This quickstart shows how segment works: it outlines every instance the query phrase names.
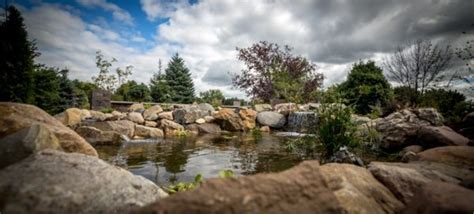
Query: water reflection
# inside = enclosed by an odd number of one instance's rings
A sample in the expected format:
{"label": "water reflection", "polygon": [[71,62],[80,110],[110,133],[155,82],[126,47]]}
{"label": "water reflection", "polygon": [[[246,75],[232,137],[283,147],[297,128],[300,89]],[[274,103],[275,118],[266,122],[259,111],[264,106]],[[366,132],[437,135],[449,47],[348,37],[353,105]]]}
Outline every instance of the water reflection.
{"label": "water reflection", "polygon": [[111,163],[125,168],[136,174],[141,175],[151,180],[161,186],[166,186],[172,183],[182,181],[188,182],[193,181],[195,175],[200,173],[206,178],[217,177],[220,170],[227,169],[231,169],[238,175],[243,175],[254,174],[260,172],[269,172],[282,171],[295,165],[302,160],[298,155],[286,152],[280,145],[284,138],[264,133],[261,138],[257,140],[250,135],[243,134],[225,135],[216,136],[208,135],[192,138],[161,139],[152,141],[143,141],[129,142],[119,146],[97,146],[96,148],[101,158]]}

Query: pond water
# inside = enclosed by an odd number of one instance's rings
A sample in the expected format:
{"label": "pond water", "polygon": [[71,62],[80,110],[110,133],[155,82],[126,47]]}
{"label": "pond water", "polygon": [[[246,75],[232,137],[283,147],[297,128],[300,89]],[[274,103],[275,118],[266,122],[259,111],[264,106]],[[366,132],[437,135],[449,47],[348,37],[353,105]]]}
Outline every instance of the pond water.
{"label": "pond water", "polygon": [[141,175],[161,186],[166,186],[178,182],[192,182],[197,174],[201,174],[205,179],[208,178],[218,177],[219,170],[231,169],[236,175],[246,175],[264,172],[277,172],[290,168],[303,160],[303,157],[294,153],[288,152],[283,148],[282,143],[286,138],[285,137],[262,133],[261,138],[255,138],[249,134],[233,133],[216,136],[208,135],[204,136],[184,138],[172,138],[152,140],[144,140],[127,142],[119,146],[97,146],[95,147],[98,152],[100,157],[108,162],[126,169],[137,175]]}

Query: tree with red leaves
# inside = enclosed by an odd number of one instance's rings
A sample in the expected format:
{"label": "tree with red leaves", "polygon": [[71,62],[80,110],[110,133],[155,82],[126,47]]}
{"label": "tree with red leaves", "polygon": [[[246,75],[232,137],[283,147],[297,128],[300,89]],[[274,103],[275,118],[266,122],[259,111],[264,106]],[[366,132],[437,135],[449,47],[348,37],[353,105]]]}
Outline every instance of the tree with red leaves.
{"label": "tree with red leaves", "polygon": [[[290,95],[286,95],[280,91],[293,91],[291,97],[295,97],[297,92],[297,97],[301,97],[301,102],[311,100],[316,91],[322,86],[324,75],[315,72],[316,66],[305,58],[301,56],[295,56],[291,54],[292,47],[284,46],[282,50],[278,44],[262,41],[247,48],[237,48],[238,54],[238,59],[245,63],[247,69],[243,69],[241,74],[234,75],[232,80],[234,86],[245,91],[250,96],[254,99],[260,99],[267,102],[272,98],[285,99],[288,101],[294,101],[289,99]],[[282,80],[282,76],[286,77],[282,81],[292,81],[301,83],[296,85],[299,89],[281,90],[278,86],[286,85],[277,82]],[[287,85],[295,87],[295,84],[289,84]]]}

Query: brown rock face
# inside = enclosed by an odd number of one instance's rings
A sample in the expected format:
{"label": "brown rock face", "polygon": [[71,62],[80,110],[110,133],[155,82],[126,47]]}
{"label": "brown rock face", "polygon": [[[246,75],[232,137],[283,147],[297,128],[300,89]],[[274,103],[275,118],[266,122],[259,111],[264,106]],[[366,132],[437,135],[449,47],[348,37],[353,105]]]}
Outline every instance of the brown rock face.
{"label": "brown rock face", "polygon": [[140,125],[136,125],[135,128],[135,136],[146,138],[160,138],[164,136],[164,132],[160,129],[158,128],[154,128]]}
{"label": "brown rock face", "polygon": [[53,133],[44,125],[40,124],[35,125],[22,129],[1,139],[0,140],[0,169],[12,164],[20,161],[32,154],[47,149],[61,150],[60,146],[59,141]]}
{"label": "brown rock face", "polygon": [[162,112],[163,112],[163,110],[160,105],[154,105],[143,112],[143,116],[145,120],[153,121],[158,119],[158,114]]}
{"label": "brown rock face", "polygon": [[135,123],[140,124],[144,124],[145,121],[141,113],[135,112],[130,112],[129,114],[128,112],[127,119]]}
{"label": "brown rock face", "polygon": [[80,123],[82,119],[85,115],[84,116],[83,111],[77,108],[71,108],[67,109],[63,112],[59,114],[54,116],[57,119],[67,126],[74,126]]}
{"label": "brown rock face", "polygon": [[134,136],[135,128],[135,124],[132,122],[128,120],[119,120],[117,121],[112,121],[92,122],[87,122],[82,124],[82,125],[87,126],[91,126],[103,131],[114,131],[124,135],[127,135],[128,137],[132,137]]}
{"label": "brown rock face", "polygon": [[174,136],[176,131],[180,131],[184,130],[184,126],[181,125],[173,121],[165,119],[162,119],[160,122],[160,128],[162,128],[166,136]]}
{"label": "brown rock face", "polygon": [[298,110],[298,108],[297,104],[293,103],[282,103],[274,106],[275,111],[284,115],[287,116],[292,112],[294,112]]}
{"label": "brown rock face", "polygon": [[241,109],[239,112],[239,114],[242,120],[242,125],[244,130],[248,130],[252,129],[256,127],[256,122],[257,112],[251,109]]}
{"label": "brown rock face", "polygon": [[319,169],[319,165],[317,161],[307,161],[293,168],[280,173],[268,174],[260,174],[236,178],[220,179],[212,179],[204,182],[200,187],[193,191],[179,193],[152,204],[138,211],[138,213],[342,213],[343,209],[339,204],[337,199],[328,187]]}
{"label": "brown rock face", "polygon": [[415,194],[414,198],[418,199],[408,203],[403,213],[412,214],[427,213],[472,213],[474,210],[474,191],[469,189],[464,188],[457,185],[452,184],[443,182],[431,182],[427,184],[420,187]]}
{"label": "brown rock face", "polygon": [[320,167],[321,173],[327,182],[330,188],[334,193],[337,199],[341,204],[344,210],[348,213],[395,213],[403,208],[403,205],[387,188],[377,181],[367,169],[350,164],[333,164],[326,164]]}
{"label": "brown rock face", "polygon": [[445,146],[465,146],[469,144],[469,139],[457,133],[449,127],[445,126],[436,127],[430,126],[425,126],[427,127],[422,127],[419,131],[418,135],[419,139],[422,143],[428,147]]}
{"label": "brown rock face", "polygon": [[114,131],[103,131],[91,126],[83,126],[76,128],[76,132],[91,144],[112,145],[116,145],[121,143],[121,138],[120,134]]}
{"label": "brown rock face", "polygon": [[221,133],[221,129],[218,125],[210,123],[203,123],[205,124],[201,124],[197,125],[197,126],[199,133],[208,134],[219,134]]}
{"label": "brown rock face", "polygon": [[447,146],[443,147],[439,147],[426,150],[417,154],[418,158],[422,161],[428,161],[437,162],[464,168],[474,170],[474,147],[470,146]]}
{"label": "brown rock face", "polygon": [[219,123],[221,127],[225,130],[232,131],[239,131],[243,129],[244,128],[240,116],[236,113],[234,109],[227,108],[223,108],[213,115],[215,118],[217,123]]}
{"label": "brown rock face", "polygon": [[0,115],[3,115],[0,119],[0,138],[36,124],[44,124],[49,130],[55,134],[59,141],[62,149],[67,152],[72,152],[83,153],[89,155],[96,156],[98,155],[95,149],[85,140],[72,130],[65,126],[59,121],[42,110],[32,105],[16,103],[2,102],[0,104]]}

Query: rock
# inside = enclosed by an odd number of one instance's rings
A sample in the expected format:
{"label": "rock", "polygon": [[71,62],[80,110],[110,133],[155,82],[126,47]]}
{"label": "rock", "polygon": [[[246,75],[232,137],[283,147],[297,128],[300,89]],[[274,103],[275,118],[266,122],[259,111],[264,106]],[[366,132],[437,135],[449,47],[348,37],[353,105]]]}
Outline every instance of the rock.
{"label": "rock", "polygon": [[129,112],[140,112],[140,113],[144,111],[145,111],[145,107],[144,107],[143,103],[135,103],[131,105],[128,109]]}
{"label": "rock", "polygon": [[205,116],[204,118],[206,122],[206,123],[210,123],[214,122],[215,118],[212,116]]}
{"label": "rock", "polygon": [[419,159],[416,153],[412,152],[413,151],[409,151],[405,153],[404,153],[401,158],[401,161],[404,162],[408,162],[415,161]]}
{"label": "rock", "polygon": [[272,128],[281,128],[285,125],[286,121],[286,120],[285,116],[279,113],[275,112],[267,111],[263,111],[265,112],[259,112],[257,115],[257,120],[260,124],[264,126],[268,126]]}
{"label": "rock", "polygon": [[250,130],[256,127],[256,122],[257,112],[251,109],[244,108],[246,109],[240,109],[239,114],[242,121],[243,130]]}
{"label": "rock", "polygon": [[98,121],[105,121],[107,118],[107,116],[103,113],[99,111],[90,110],[91,118],[92,119]]}
{"label": "rock", "polygon": [[464,168],[474,170],[474,147],[470,146],[447,146],[443,147],[439,147],[426,150],[417,154],[420,161],[429,161],[442,163],[450,165]]}
{"label": "rock", "polygon": [[419,145],[411,145],[402,149],[402,151],[400,151],[399,155],[401,158],[402,162],[408,162],[418,160],[417,152],[418,153],[422,151],[423,151],[423,147]]}
{"label": "rock", "polygon": [[315,128],[317,126],[318,120],[317,115],[313,112],[293,112],[289,114],[288,119],[287,128],[289,131],[296,132],[302,132],[300,133],[310,132],[310,130]]}
{"label": "rock", "polygon": [[194,123],[197,119],[201,118],[205,115],[198,106],[194,105],[188,105],[181,108],[175,109],[173,112],[173,117],[175,122],[182,124],[187,124]]}
{"label": "rock", "polygon": [[216,121],[221,127],[223,129],[229,131],[238,131],[243,130],[243,123],[239,115],[239,114],[236,113],[234,109],[227,108],[223,108],[213,115],[215,117]]}
{"label": "rock", "polygon": [[206,120],[202,118],[200,118],[195,121],[195,122],[199,124],[202,124],[206,123]]}
{"label": "rock", "polygon": [[210,123],[203,123],[205,124],[201,124],[197,125],[197,126],[199,133],[202,133],[207,134],[205,133],[212,134],[219,134],[221,133],[221,129],[218,125]]}
{"label": "rock", "polygon": [[329,187],[334,193],[337,199],[341,204],[345,212],[343,213],[396,213],[403,208],[403,204],[385,187],[372,176],[369,171],[364,168],[355,166],[351,164],[337,164],[334,163],[322,165],[320,168],[322,176],[324,177]]}
{"label": "rock", "polygon": [[310,111],[310,106],[307,104],[300,104],[302,105],[297,105],[298,107],[298,111],[300,111],[305,112]]}
{"label": "rock", "polygon": [[418,145],[411,145],[409,146],[408,146],[403,149],[402,149],[401,153],[411,152],[416,153],[422,152],[425,149],[422,146]]}
{"label": "rock", "polygon": [[83,118],[87,115],[83,115],[83,111],[77,108],[68,108],[63,112],[54,116],[57,119],[62,123],[67,126],[74,126],[80,123]]}
{"label": "rock", "polygon": [[351,122],[355,125],[357,126],[368,123],[368,122],[372,121],[369,117],[357,115],[356,114],[352,114],[351,117]]}
{"label": "rock", "polygon": [[6,136],[0,139],[0,169],[20,161],[26,158],[30,155],[38,152],[42,150],[48,149],[61,150],[61,147],[59,141],[56,137],[45,125],[41,124],[35,124],[30,127],[24,128],[16,132]]}
{"label": "rock", "polygon": [[75,153],[70,154],[52,150],[44,150],[18,163],[10,166],[0,171],[0,191],[5,197],[0,198],[2,213],[29,213],[33,212],[40,213],[124,213],[165,197],[166,193],[150,181],[140,176],[136,176],[126,170],[111,165],[97,158]]}
{"label": "rock", "polygon": [[185,130],[189,131],[192,135],[199,135],[199,130],[198,125],[200,124],[193,123],[195,124],[190,124],[185,126]]}
{"label": "rock", "polygon": [[85,109],[81,109],[81,120],[90,119],[92,118],[92,116],[89,110]]}
{"label": "rock", "polygon": [[323,178],[319,169],[319,165],[317,161],[308,161],[283,172],[270,174],[259,174],[235,178],[219,179],[211,179],[207,180],[198,188],[192,191],[187,191],[165,198],[146,207],[137,212],[142,213],[227,213],[338,213],[343,213],[343,209]]}
{"label": "rock", "polygon": [[176,133],[176,131],[183,131],[184,129],[185,128],[181,125],[173,121],[165,119],[162,119],[160,122],[160,128],[162,128],[166,136],[174,136]]}
{"label": "rock", "polygon": [[114,110],[114,111],[111,112],[112,115],[118,119],[115,120],[120,120],[125,119],[127,115],[124,113],[119,112]]}
{"label": "rock", "polygon": [[145,126],[140,125],[136,125],[135,128],[135,136],[146,138],[159,138],[164,137],[164,134],[162,130],[158,128],[153,128]]}
{"label": "rock", "polygon": [[454,145],[457,146],[465,146],[469,144],[469,139],[457,133],[450,128],[446,126],[441,126],[437,127],[431,126],[424,126],[419,130],[418,134],[418,138],[421,143],[427,147],[448,146]]}
{"label": "rock", "polygon": [[463,119],[463,125],[466,127],[474,127],[474,112],[470,112],[470,113],[466,115]]}
{"label": "rock", "polygon": [[430,122],[431,125],[436,126],[442,126],[444,121],[444,119],[443,117],[436,109],[432,108],[419,108],[412,111],[422,120]]}
{"label": "rock", "polygon": [[76,130],[75,131],[87,141],[91,144],[96,145],[116,145],[121,144],[121,135],[118,133],[114,131],[103,131],[94,127],[88,126],[83,126],[76,128]]}
{"label": "rock", "polygon": [[319,103],[308,103],[307,105],[309,106],[309,110],[315,110],[319,108],[321,104]]}
{"label": "rock", "polygon": [[59,121],[42,110],[32,105],[16,103],[0,102],[0,138],[1,138],[18,131],[36,124],[44,124],[58,139],[62,149],[67,152],[76,152],[94,156],[98,155],[95,149],[85,140],[72,130],[65,126]]}
{"label": "rock", "polygon": [[133,137],[134,136],[135,128],[135,124],[132,122],[128,120],[120,120],[116,121],[112,121],[92,122],[87,122],[82,124],[85,126],[91,126],[103,131],[114,131],[118,133],[123,134],[129,137]]}
{"label": "rock", "polygon": [[271,131],[269,126],[262,126],[261,128],[260,126],[260,131],[263,132],[270,132]]}
{"label": "rock", "polygon": [[127,119],[135,123],[139,124],[143,124],[145,121],[141,113],[135,112],[130,112],[129,114],[128,112]]}
{"label": "rock", "polygon": [[156,127],[158,123],[154,121],[145,121],[145,124],[143,125],[150,127]]}
{"label": "rock", "polygon": [[287,116],[291,113],[297,111],[298,109],[297,105],[294,103],[281,103],[274,106],[275,111],[286,116]]}
{"label": "rock", "polygon": [[362,160],[353,153],[349,151],[349,149],[345,146],[341,146],[343,147],[340,147],[339,151],[335,152],[334,155],[329,158],[329,162],[344,163],[348,163],[357,165],[362,166],[364,166],[364,164]]}
{"label": "rock", "polygon": [[203,112],[203,115],[201,116],[206,116],[211,115],[211,113],[215,111],[214,107],[210,104],[206,103],[201,103],[199,104],[198,105],[199,109]]}
{"label": "rock", "polygon": [[169,111],[170,112],[163,112],[158,114],[158,118],[161,119],[173,120],[173,112]]}
{"label": "rock", "polygon": [[417,200],[413,200],[409,203],[407,205],[403,212],[408,214],[423,213],[472,213],[474,209],[474,205],[473,201],[474,197],[474,191],[453,184],[442,182],[431,182],[427,184],[420,187],[416,192],[414,196]]}
{"label": "rock", "polygon": [[269,104],[255,104],[254,107],[255,111],[259,112],[268,111],[272,111],[273,109],[271,105]]}
{"label": "rock", "polygon": [[408,204],[413,198],[414,194],[419,187],[432,181],[443,181],[458,184],[467,179],[474,171],[467,169],[460,168],[440,163],[422,161],[424,162],[396,163],[371,162],[368,167],[369,171],[400,200]]}
{"label": "rock", "polygon": [[159,113],[163,112],[163,110],[160,105],[155,105],[147,109],[143,112],[143,116],[145,120],[154,121],[158,119],[159,118],[158,115]]}
{"label": "rock", "polygon": [[114,115],[111,113],[107,113],[103,114],[105,115],[105,121],[111,121],[118,120],[119,118],[119,116],[118,115]]}

